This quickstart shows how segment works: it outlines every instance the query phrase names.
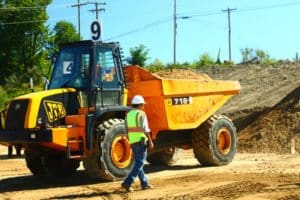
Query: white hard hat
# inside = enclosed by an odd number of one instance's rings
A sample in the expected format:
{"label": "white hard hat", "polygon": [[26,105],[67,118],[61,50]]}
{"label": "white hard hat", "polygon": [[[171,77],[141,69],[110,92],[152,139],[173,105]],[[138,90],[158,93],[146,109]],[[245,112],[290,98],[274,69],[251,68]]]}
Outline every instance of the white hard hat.
{"label": "white hard hat", "polygon": [[134,96],[131,102],[133,105],[142,104],[146,104],[146,103],[144,99],[141,95],[137,95],[135,96]]}

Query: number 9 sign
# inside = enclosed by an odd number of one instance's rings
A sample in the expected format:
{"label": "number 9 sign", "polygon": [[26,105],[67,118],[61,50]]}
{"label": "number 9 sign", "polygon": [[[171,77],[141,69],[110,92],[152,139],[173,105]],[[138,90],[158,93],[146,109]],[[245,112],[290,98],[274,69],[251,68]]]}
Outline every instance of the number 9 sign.
{"label": "number 9 sign", "polygon": [[102,40],[101,35],[102,37],[102,33],[101,22],[99,21],[93,21],[91,24],[90,28],[91,32],[91,37],[92,41],[100,41]]}

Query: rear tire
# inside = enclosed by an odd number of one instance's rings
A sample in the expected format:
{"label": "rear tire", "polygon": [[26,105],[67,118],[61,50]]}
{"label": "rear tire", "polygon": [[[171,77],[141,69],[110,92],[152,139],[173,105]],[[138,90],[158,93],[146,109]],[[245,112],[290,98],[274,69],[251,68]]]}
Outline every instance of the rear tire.
{"label": "rear tire", "polygon": [[179,160],[180,156],[182,150],[180,148],[174,147],[168,147],[170,148],[165,148],[162,150],[149,155],[147,158],[147,160],[150,164],[157,165],[161,165],[170,166],[174,164]]}
{"label": "rear tire", "polygon": [[96,127],[95,132],[96,141],[94,146],[94,150],[93,154],[85,158],[83,163],[86,170],[89,176],[95,178],[99,178],[108,181],[114,181],[119,180],[125,177],[130,171],[134,163],[132,151],[128,140],[124,122],[124,120],[118,119],[111,119],[104,122]]}
{"label": "rear tire", "polygon": [[204,166],[216,166],[225,165],[231,162],[233,158],[236,153],[237,143],[236,129],[231,120],[225,116],[221,115],[214,115],[211,117],[193,132],[192,137],[192,143],[194,154],[197,160]]}

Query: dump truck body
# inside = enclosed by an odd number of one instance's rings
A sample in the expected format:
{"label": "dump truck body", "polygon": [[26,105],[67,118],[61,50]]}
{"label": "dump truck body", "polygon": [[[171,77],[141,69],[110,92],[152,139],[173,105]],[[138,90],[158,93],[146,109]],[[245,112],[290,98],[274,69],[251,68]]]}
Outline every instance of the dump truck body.
{"label": "dump truck body", "polygon": [[201,80],[185,79],[166,79],[156,76],[137,66],[129,66],[125,68],[125,74],[128,91],[128,103],[134,95],[139,94],[145,97],[146,103],[145,108],[146,112],[149,119],[149,123],[152,130],[152,137],[155,139],[160,131],[171,130],[176,130],[195,129],[205,121],[219,109],[234,95],[238,94],[241,88],[239,82],[235,81],[217,81],[207,77]]}

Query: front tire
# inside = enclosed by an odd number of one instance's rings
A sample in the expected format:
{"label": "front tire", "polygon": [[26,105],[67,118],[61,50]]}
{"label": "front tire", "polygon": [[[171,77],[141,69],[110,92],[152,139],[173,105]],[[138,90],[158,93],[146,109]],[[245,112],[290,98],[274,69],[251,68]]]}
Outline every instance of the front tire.
{"label": "front tire", "polygon": [[46,176],[47,173],[45,169],[43,164],[41,155],[32,151],[26,150],[25,151],[25,159],[27,167],[30,170],[34,176],[41,177]]}
{"label": "front tire", "polygon": [[29,169],[33,174],[34,175],[38,177],[49,178],[60,178],[69,176],[75,173],[78,167],[79,167],[80,161],[78,160],[71,160],[67,159],[65,155],[62,153],[52,153],[54,154],[46,153],[40,153],[28,150],[25,150],[25,159],[27,166]]}
{"label": "front tire", "polygon": [[58,154],[47,154],[43,156],[43,159],[44,167],[51,178],[52,177],[67,177],[73,175],[77,170],[77,169],[80,165],[80,160],[68,159],[67,159],[65,154],[60,154],[62,153]]}
{"label": "front tire", "polygon": [[193,132],[192,137],[192,143],[194,154],[197,160],[204,166],[216,166],[225,165],[229,163],[233,160],[235,153],[236,155],[237,142],[236,129],[231,120],[225,116],[221,115],[214,115],[211,117]]}
{"label": "front tire", "polygon": [[95,141],[94,151],[91,155],[84,159],[83,163],[86,170],[89,176],[94,178],[98,178],[109,181],[114,181],[119,180],[125,177],[130,171],[133,165],[133,156],[129,141],[128,140],[124,122],[124,120],[118,119],[111,119],[104,122],[96,127],[95,131],[96,143]]}

